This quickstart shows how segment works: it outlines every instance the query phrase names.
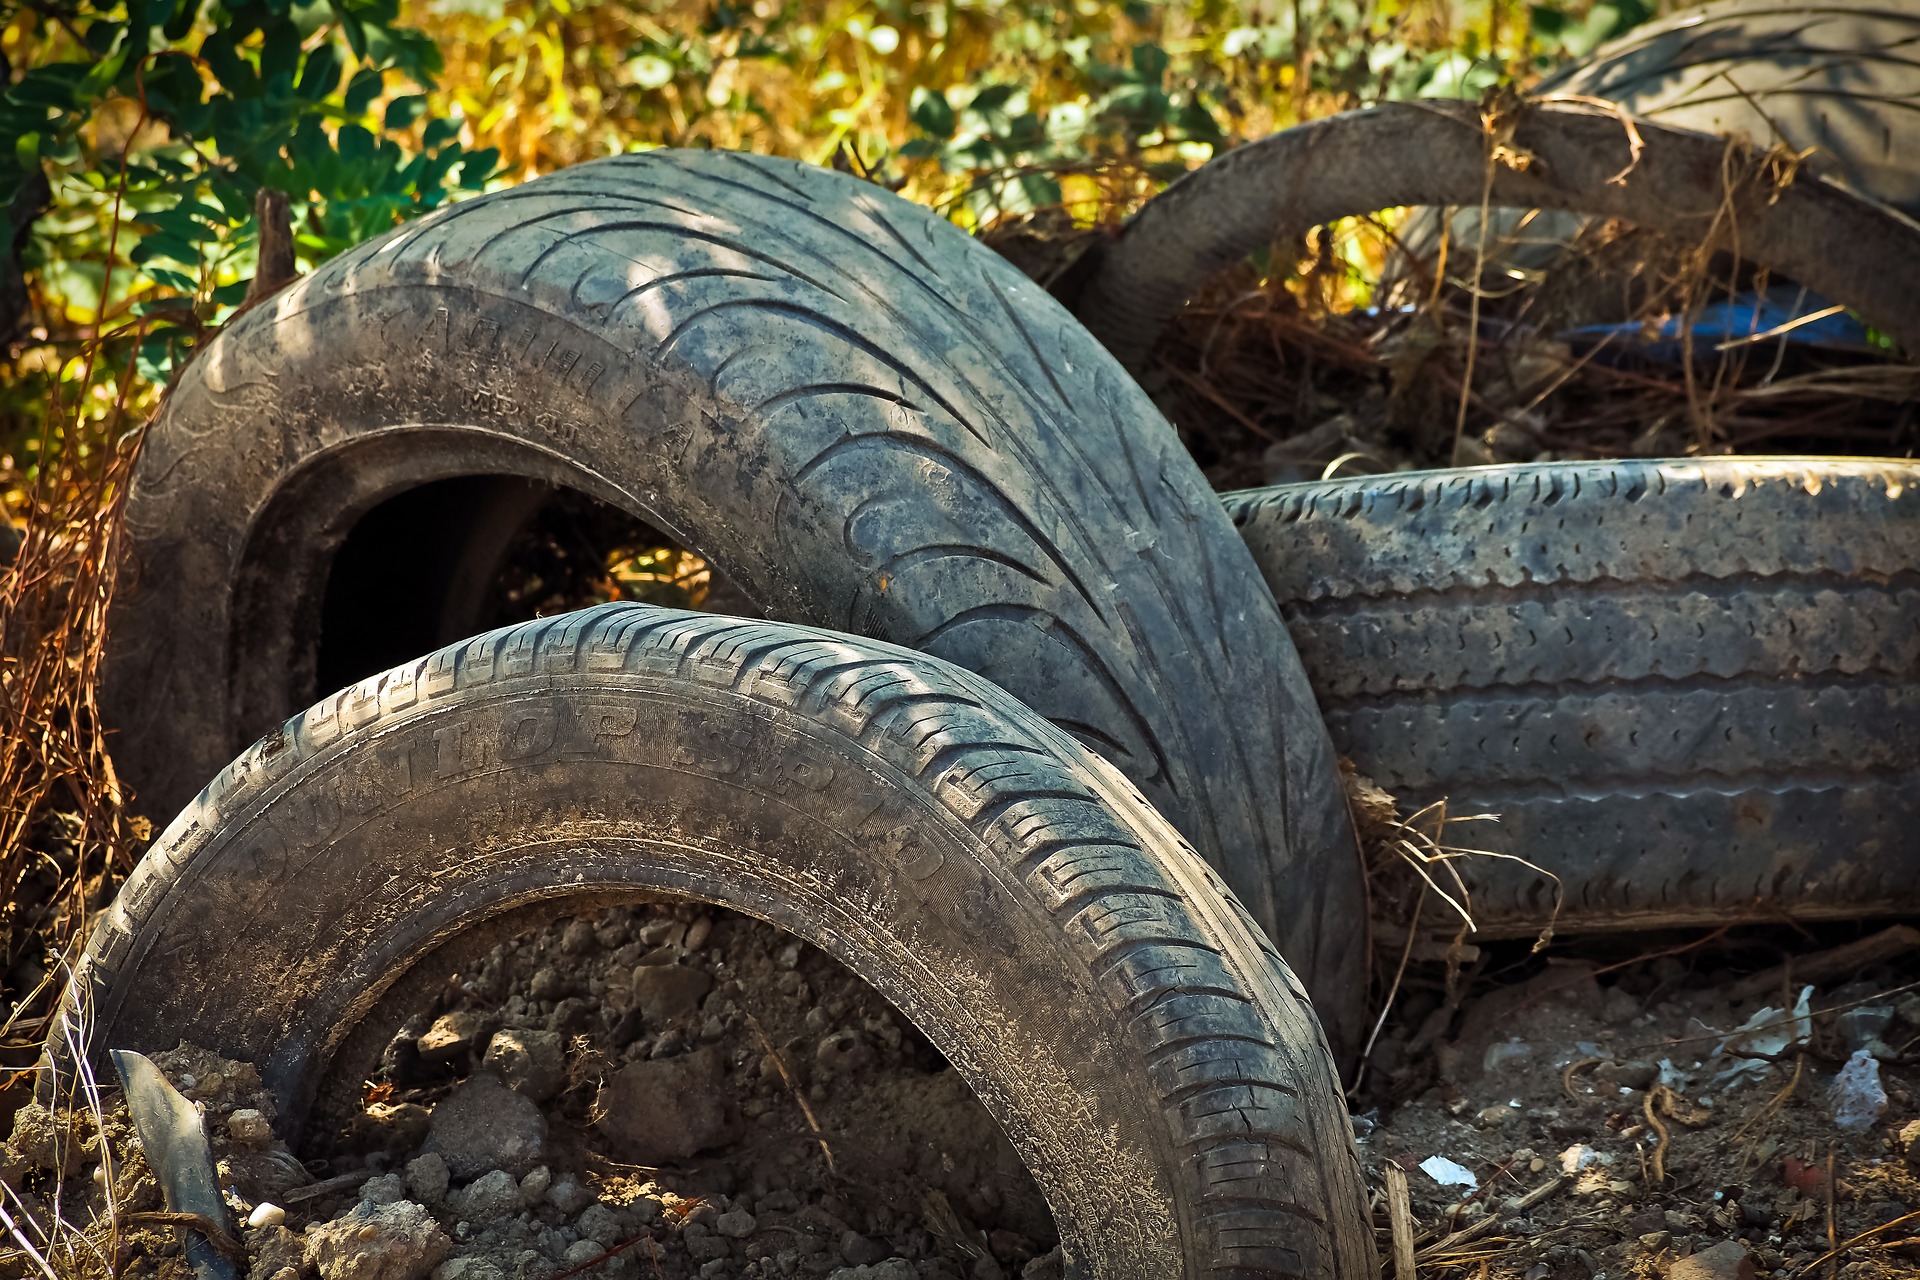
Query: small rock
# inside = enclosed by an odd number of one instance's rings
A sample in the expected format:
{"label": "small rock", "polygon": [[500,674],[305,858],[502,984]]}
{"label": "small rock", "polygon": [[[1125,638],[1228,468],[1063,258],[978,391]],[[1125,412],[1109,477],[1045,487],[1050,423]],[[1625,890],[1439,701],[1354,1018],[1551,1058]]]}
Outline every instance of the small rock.
{"label": "small rock", "polygon": [[888,1251],[876,1242],[852,1230],[846,1230],[837,1241],[840,1254],[847,1262],[855,1266],[871,1265],[885,1259]]}
{"label": "small rock", "polygon": [[1659,1071],[1657,1064],[1643,1060],[1605,1063],[1594,1070],[1594,1078],[1602,1083],[1633,1090],[1645,1090],[1658,1079]]}
{"label": "small rock", "polygon": [[655,919],[641,926],[638,932],[638,939],[649,947],[658,947],[678,944],[685,935],[686,925],[670,919]]}
{"label": "small rock", "polygon": [[635,970],[632,979],[632,990],[638,1005],[649,1022],[662,1023],[693,1012],[713,986],[712,976],[705,971],[679,965],[643,966]]}
{"label": "small rock", "polygon": [[1060,1280],[1064,1275],[1064,1260],[1062,1250],[1058,1246],[1047,1254],[1028,1262],[1021,1272],[1022,1280]]}
{"label": "small rock", "polygon": [[740,1209],[735,1209],[717,1216],[713,1224],[713,1229],[721,1235],[734,1239],[742,1239],[752,1236],[758,1228],[757,1220],[752,1214]]}
{"label": "small rock", "polygon": [[483,1066],[497,1074],[511,1088],[537,1102],[547,1101],[558,1093],[565,1080],[564,1037],[556,1031],[510,1030],[495,1032],[485,1052]]}
{"label": "small rock", "polygon": [[582,1239],[568,1246],[563,1252],[562,1259],[569,1267],[583,1266],[593,1261],[606,1252],[606,1248],[592,1240]]}
{"label": "small rock", "polygon": [[702,947],[711,935],[713,924],[711,917],[703,916],[694,921],[688,928],[682,945],[689,951],[695,951]]}
{"label": "small rock", "polygon": [[1900,1131],[1898,1137],[1899,1147],[1908,1165],[1916,1169],[1920,1169],[1920,1120],[1915,1120],[1907,1123]]}
{"label": "small rock", "polygon": [[353,1148],[363,1150],[383,1150],[391,1154],[417,1149],[428,1136],[431,1120],[428,1109],[416,1103],[406,1102],[397,1104],[375,1103],[351,1117],[346,1140]]}
{"label": "small rock", "polygon": [[594,947],[596,941],[594,927],[588,920],[576,919],[571,921],[565,926],[560,943],[560,950],[566,955],[583,955]]}
{"label": "small rock", "polygon": [[445,1198],[450,1181],[450,1172],[443,1158],[437,1154],[430,1153],[411,1160],[405,1167],[405,1178],[409,1191],[414,1199],[429,1205],[437,1204]]}
{"label": "small rock", "polygon": [[284,1271],[297,1278],[306,1263],[304,1237],[278,1223],[247,1230],[245,1243],[252,1260],[248,1280],[274,1280]]}
{"label": "small rock", "polygon": [[594,1242],[603,1248],[609,1248],[621,1242],[627,1233],[617,1215],[604,1204],[594,1203],[581,1213],[575,1227],[583,1238]]}
{"label": "small rock", "polygon": [[429,1063],[443,1063],[472,1052],[484,1030],[484,1020],[479,1013],[468,1010],[458,1010],[440,1016],[416,1042],[421,1059]]}
{"label": "small rock", "polygon": [[227,1119],[227,1128],[231,1137],[237,1141],[250,1144],[258,1144],[270,1142],[274,1136],[270,1122],[262,1112],[253,1108],[241,1108],[232,1112]]}
{"label": "small rock", "polygon": [[814,1056],[820,1069],[827,1075],[855,1073],[872,1064],[874,1054],[858,1032],[843,1030],[822,1038]]}
{"label": "small rock", "polygon": [[15,1114],[12,1136],[6,1145],[36,1169],[51,1169],[75,1163],[79,1157],[79,1146],[71,1125],[40,1102],[28,1101]]}
{"label": "small rock", "polygon": [[534,973],[529,984],[529,992],[535,1000],[558,1000],[567,994],[568,985],[555,968],[551,966],[543,966]]}
{"label": "small rock", "polygon": [[552,1172],[544,1165],[536,1168],[520,1180],[519,1189],[522,1200],[528,1206],[536,1205],[542,1201],[552,1183]]}
{"label": "small rock", "polygon": [[406,1199],[406,1189],[403,1177],[396,1173],[372,1178],[361,1184],[359,1198],[362,1203],[377,1206],[386,1206]]}
{"label": "small rock", "polygon": [[433,1108],[430,1129],[422,1153],[439,1153],[454,1178],[472,1178],[498,1168],[518,1177],[530,1172],[543,1159],[547,1123],[533,1101],[510,1089],[491,1072],[477,1073]]}
{"label": "small rock", "polygon": [[732,1251],[729,1242],[721,1237],[710,1235],[697,1236],[683,1235],[683,1244],[690,1258],[697,1262],[710,1262],[728,1258]]}
{"label": "small rock", "polygon": [[1737,1241],[1727,1241],[1674,1262],[1666,1271],[1666,1280],[1754,1280],[1755,1268],[1746,1246]]}
{"label": "small rock", "polygon": [[969,1274],[971,1280],[1007,1280],[1005,1271],[998,1261],[990,1255],[983,1255],[975,1260]]}
{"label": "small rock", "polygon": [[432,1280],[505,1280],[505,1273],[493,1259],[481,1256],[464,1256],[449,1259],[433,1271]]}
{"label": "small rock", "polygon": [[1476,1121],[1482,1128],[1492,1128],[1502,1126],[1518,1116],[1518,1112],[1515,1108],[1502,1104],[1498,1104],[1480,1110],[1476,1116]]}
{"label": "small rock", "polygon": [[600,1100],[601,1119],[595,1127],[622,1148],[624,1158],[651,1167],[686,1158],[732,1139],[738,1122],[723,1098],[720,1054],[710,1047],[684,1056],[631,1062],[609,1081]]}
{"label": "small rock", "polygon": [[568,997],[558,1002],[548,1020],[548,1029],[553,1032],[573,1032],[585,1027],[592,1017],[594,1006],[588,1000],[578,997]]}
{"label": "small rock", "polygon": [[565,1215],[570,1218],[595,1202],[597,1198],[593,1191],[582,1185],[573,1173],[566,1171],[553,1180],[546,1193],[546,1202]]}
{"label": "small rock", "polygon": [[460,1217],[477,1225],[498,1219],[513,1217],[521,1211],[523,1204],[517,1181],[506,1170],[492,1170],[449,1198],[450,1206]]}
{"label": "small rock", "polygon": [[420,1280],[446,1258],[453,1245],[424,1207],[407,1200],[380,1206],[361,1204],[340,1218],[310,1230],[306,1238],[306,1256],[324,1280]]}
{"label": "small rock", "polygon": [[283,1225],[287,1217],[285,1209],[270,1202],[262,1202],[254,1207],[246,1219],[247,1227],[256,1229]]}
{"label": "small rock", "polygon": [[1881,1081],[1878,1061],[1864,1048],[1855,1051],[1835,1078],[1830,1091],[1830,1102],[1836,1127],[1844,1131],[1861,1132],[1871,1128],[1885,1112],[1888,1106],[1888,1099]]}
{"label": "small rock", "polygon": [[1893,1022],[1895,1010],[1891,1005],[1866,1005],[1843,1011],[1835,1017],[1835,1028],[1849,1053],[1878,1044]]}

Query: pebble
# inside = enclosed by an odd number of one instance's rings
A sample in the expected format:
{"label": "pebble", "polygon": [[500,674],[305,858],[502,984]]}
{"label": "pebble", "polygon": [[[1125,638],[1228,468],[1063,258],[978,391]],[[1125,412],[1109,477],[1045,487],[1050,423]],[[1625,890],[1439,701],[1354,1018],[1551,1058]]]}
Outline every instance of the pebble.
{"label": "pebble", "polygon": [[558,1093],[565,1080],[564,1037],[556,1031],[506,1029],[494,1034],[485,1052],[483,1066],[499,1075],[506,1085],[536,1102],[546,1102]]}
{"label": "pebble", "polygon": [[404,1200],[379,1206],[362,1203],[343,1217],[308,1230],[305,1255],[323,1280],[421,1280],[449,1255],[451,1242],[425,1208],[417,1203]]}
{"label": "pebble", "polygon": [[562,1260],[569,1266],[582,1266],[598,1258],[607,1251],[604,1247],[592,1240],[584,1239],[567,1246],[562,1255]]}
{"label": "pebble", "polygon": [[408,1189],[414,1198],[429,1205],[437,1204],[445,1198],[450,1182],[450,1172],[443,1158],[437,1154],[428,1153],[409,1161],[405,1167],[405,1177]]}
{"label": "pebble", "polygon": [[620,1158],[652,1167],[683,1159],[732,1139],[739,1125],[726,1106],[723,1091],[717,1087],[721,1074],[719,1053],[710,1047],[684,1056],[632,1062],[613,1077],[604,1089],[596,1128],[620,1148]]}
{"label": "pebble", "polygon": [[713,986],[712,976],[705,971],[679,965],[644,965],[633,972],[631,990],[646,1020],[652,1023],[664,1023],[694,1011]]}
{"label": "pebble", "polygon": [[457,1010],[440,1016],[418,1039],[416,1045],[422,1060],[429,1063],[446,1062],[471,1052],[484,1032],[485,1024],[482,1015],[472,1010]]}
{"label": "pebble", "polygon": [[359,1198],[362,1203],[377,1206],[394,1204],[406,1199],[407,1191],[402,1175],[396,1173],[372,1178],[360,1185]]}
{"label": "pebble", "polygon": [[559,949],[566,955],[582,955],[593,949],[596,943],[594,927],[589,921],[582,919],[571,920],[564,928]]}
{"label": "pebble", "polygon": [[254,1207],[246,1219],[246,1225],[250,1228],[259,1228],[283,1225],[287,1217],[285,1209],[270,1202],[262,1202]]}
{"label": "pebble", "polygon": [[232,1112],[227,1119],[227,1128],[231,1137],[240,1142],[253,1144],[270,1142],[274,1136],[270,1122],[261,1111],[251,1108],[241,1108]]}
{"label": "pebble", "polygon": [[831,1075],[857,1072],[870,1065],[874,1057],[872,1050],[858,1033],[850,1030],[841,1030],[823,1038],[816,1050],[816,1063],[824,1073]]}
{"label": "pebble", "polygon": [[696,920],[688,927],[683,944],[688,951],[696,951],[705,944],[712,932],[713,922],[710,917],[702,916]]}
{"label": "pebble", "polygon": [[546,1192],[546,1202],[565,1215],[571,1217],[596,1201],[595,1193],[583,1185],[572,1172],[564,1172],[554,1179]]}
{"label": "pebble", "polygon": [[545,1196],[552,1182],[552,1173],[546,1165],[537,1167],[520,1180],[519,1190],[523,1203],[530,1206],[539,1204]]}
{"label": "pebble", "polygon": [[758,1229],[757,1219],[750,1213],[740,1209],[734,1209],[720,1215],[714,1220],[713,1227],[719,1234],[734,1239],[742,1239],[752,1236]]}
{"label": "pebble", "polygon": [[594,1242],[603,1248],[609,1248],[621,1242],[628,1233],[616,1214],[604,1204],[594,1203],[581,1213],[576,1224],[576,1229],[584,1239]]}
{"label": "pebble", "polygon": [[518,1183],[506,1170],[492,1170],[449,1198],[450,1205],[461,1218],[476,1224],[517,1215],[523,1206]]}
{"label": "pebble", "polygon": [[1736,1241],[1726,1241],[1674,1262],[1667,1271],[1665,1280],[1754,1280],[1755,1266],[1746,1246]]}
{"label": "pebble", "polygon": [[496,1262],[489,1258],[480,1256],[463,1256],[447,1260],[434,1270],[431,1280],[505,1280],[505,1274]]}
{"label": "pebble", "polygon": [[454,1178],[473,1178],[498,1168],[518,1177],[526,1174],[542,1161],[546,1140],[546,1121],[533,1101],[507,1087],[498,1076],[484,1071],[473,1076],[433,1108],[424,1153],[440,1154]]}
{"label": "pebble", "polygon": [[855,1266],[871,1265],[886,1259],[888,1251],[876,1242],[852,1230],[847,1230],[839,1237],[838,1244],[840,1254],[849,1263]]}
{"label": "pebble", "polygon": [[529,992],[534,999],[545,1001],[558,1000],[566,994],[568,985],[553,966],[543,966],[534,973],[529,984]]}

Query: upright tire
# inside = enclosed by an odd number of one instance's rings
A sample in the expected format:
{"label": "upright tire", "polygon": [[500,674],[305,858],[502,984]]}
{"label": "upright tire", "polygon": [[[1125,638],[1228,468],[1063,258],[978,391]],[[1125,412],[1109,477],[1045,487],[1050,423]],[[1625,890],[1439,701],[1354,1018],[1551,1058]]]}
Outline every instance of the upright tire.
{"label": "upright tire", "polygon": [[[1342,753],[1410,805],[1447,798],[1452,813],[1495,812],[1500,821],[1463,830],[1460,843],[1521,855],[1560,877],[1563,926],[1587,929],[1889,914],[1920,907],[1920,464],[1891,460],[1721,458],[1707,460],[1529,464],[1290,485],[1229,495],[1226,503],[1281,603]],[[1548,919],[1554,884],[1517,864],[1467,859],[1477,923],[1493,935],[1530,933]]]}
{"label": "upright tire", "polygon": [[[998,257],[931,213],[845,175],[738,153],[658,152],[598,161],[445,209],[338,258],[240,319],[183,373],[145,444],[127,506],[132,568],[114,607],[105,694],[119,762],[148,805],[170,812],[248,740],[315,697],[329,637],[320,622],[338,547],[370,509],[430,486],[511,475],[582,489],[658,525],[714,562],[770,616],[843,629],[915,647],[987,675],[1114,761],[1223,873],[1307,979],[1338,1042],[1347,1041],[1362,1004],[1364,884],[1329,745],[1277,611],[1200,473],[1146,397],[1064,310]],[[445,595],[466,544],[486,531],[458,529],[417,564],[395,545],[385,594]],[[484,501],[436,488],[448,522]]]}
{"label": "upright tire", "polygon": [[1053,1210],[1073,1276],[1371,1278],[1375,1267],[1358,1162],[1330,1057],[1304,994],[1274,949],[1217,878],[1114,769],[987,681],[923,655],[796,627],[615,604],[495,632],[357,684],[273,731],[220,774],[154,845],[92,937],[67,1011],[91,999],[91,1048],[168,1049],[182,1037],[254,1064],[293,1124],[353,1092],[394,1027],[447,983],[472,945],[623,893],[660,892],[716,903],[775,923],[829,952],[893,1001],[964,1075],[1023,1156]]}

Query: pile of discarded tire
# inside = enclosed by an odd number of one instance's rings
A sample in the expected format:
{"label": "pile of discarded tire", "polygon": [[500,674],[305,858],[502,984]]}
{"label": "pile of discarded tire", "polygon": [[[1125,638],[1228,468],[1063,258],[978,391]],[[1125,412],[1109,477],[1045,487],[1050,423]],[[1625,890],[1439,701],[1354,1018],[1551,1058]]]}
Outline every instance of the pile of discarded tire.
{"label": "pile of discarded tire", "polygon": [[[1231,153],[1156,199],[1076,285],[1079,316],[938,217],[851,177],[759,157],[666,151],[599,161],[442,210],[333,261],[241,317],[184,373],[147,438],[132,489],[105,693],[121,770],[151,808],[179,811],[94,934],[70,1000],[97,1051],[195,1042],[258,1065],[284,1116],[298,1117],[359,1063],[384,994],[451,971],[464,933],[644,891],[713,902],[778,924],[843,962],[906,1013],[976,1089],[1044,1190],[1074,1276],[1372,1276],[1374,1244],[1338,1076],[1366,1031],[1366,880],[1340,781],[1340,754],[1402,798],[1496,812],[1513,861],[1475,874],[1482,930],[1528,933],[1557,894],[1562,932],[1793,914],[1844,917],[1912,905],[1920,881],[1920,467],[1911,462],[1762,458],[1538,464],[1307,483],[1217,498],[1127,368],[1208,274],[1285,228],[1390,205],[1479,200],[1479,132],[1455,105],[1423,104],[1325,121]],[[771,621],[611,604],[478,634],[477,593],[532,498],[557,486],[621,507],[699,552]],[[1807,180],[1743,211],[1746,251],[1920,345],[1920,226],[1838,186]],[[1538,107],[1517,128],[1540,165],[1504,176],[1500,203],[1630,217],[1653,200],[1682,221],[1724,194],[1691,189],[1716,141],[1645,123],[1636,156],[1610,112]],[[1343,131],[1372,139],[1364,170],[1317,140]],[[1467,193],[1444,163],[1454,130],[1471,150]],[[329,620],[360,601],[350,636]]]}

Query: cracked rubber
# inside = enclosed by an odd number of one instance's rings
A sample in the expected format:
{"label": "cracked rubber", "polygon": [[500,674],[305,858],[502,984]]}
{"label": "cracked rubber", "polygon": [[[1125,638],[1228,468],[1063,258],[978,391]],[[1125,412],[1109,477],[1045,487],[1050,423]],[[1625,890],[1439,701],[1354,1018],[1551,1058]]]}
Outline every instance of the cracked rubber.
{"label": "cracked rubber", "polygon": [[[1349,1042],[1362,1005],[1364,884],[1329,742],[1278,613],[1205,480],[1146,396],[1064,310],[1000,258],[930,212],[843,174],[739,153],[664,151],[594,162],[439,211],[332,261],[235,322],[180,378],[145,444],[127,508],[131,570],[116,601],[104,695],[118,763],[147,804],[169,814],[245,743],[315,697],[321,609],[333,554],[361,515],[392,495],[454,476],[512,475],[581,489],[637,515],[708,557],[770,617],[845,630],[920,649],[986,675],[1114,761],[1226,876],[1313,990],[1336,1044]],[[443,589],[423,569],[418,592]]]}
{"label": "cracked rubber", "polygon": [[91,1003],[91,1046],[158,1051],[184,1038],[254,1064],[295,1126],[326,1102],[328,1078],[351,1094],[413,992],[415,1012],[458,969],[462,940],[504,920],[521,927],[624,894],[660,893],[722,904],[795,932],[865,978],[930,1037],[1001,1124],[1044,1190],[1076,1277],[1364,1278],[1377,1274],[1359,1166],[1329,1052],[1304,993],[1269,941],[1214,874],[1115,769],[986,680],[923,655],[810,628],[612,604],[496,631],[369,679],[323,701],[245,751],[163,833],[95,930],[66,1012]]}
{"label": "cracked rubber", "polygon": [[[1724,923],[1734,918],[1837,917],[1909,911],[1920,901],[1920,464],[1895,460],[1744,458],[1689,461],[1530,464],[1281,486],[1228,495],[1226,503],[1281,603],[1340,750],[1410,807],[1448,798],[1451,813],[1496,812],[1501,821],[1455,831],[1459,842],[1521,855],[1559,875],[1565,894],[1562,929]],[[1477,923],[1491,933],[1530,933],[1546,921],[1553,884],[1520,866],[1469,860]]]}

